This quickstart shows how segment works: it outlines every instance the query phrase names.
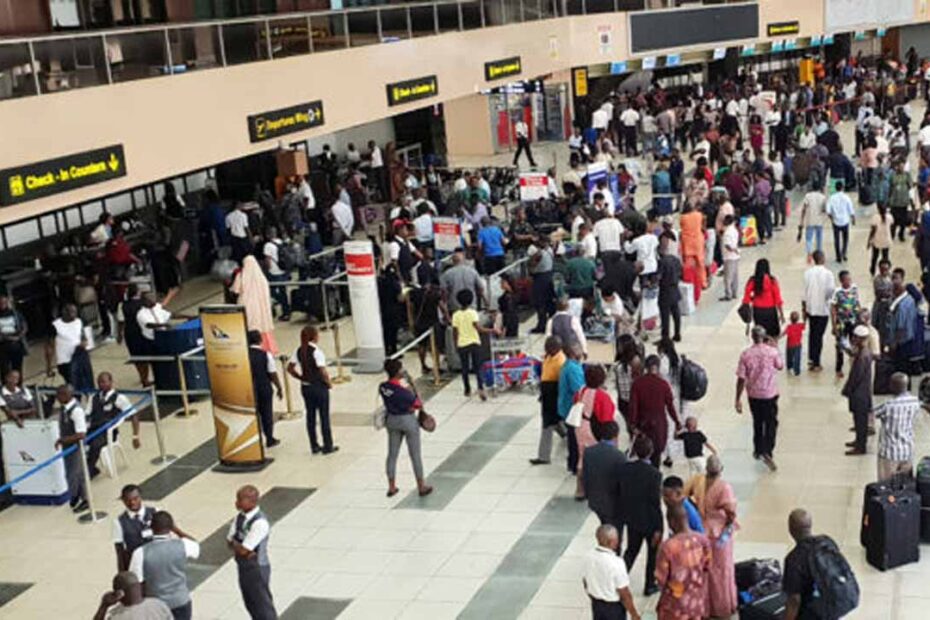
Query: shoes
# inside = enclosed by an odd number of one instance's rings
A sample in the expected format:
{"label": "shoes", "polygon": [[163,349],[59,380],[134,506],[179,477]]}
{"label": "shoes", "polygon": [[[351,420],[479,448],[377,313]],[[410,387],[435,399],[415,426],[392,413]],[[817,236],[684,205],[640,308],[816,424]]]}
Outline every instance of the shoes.
{"label": "shoes", "polygon": [[114,343],[116,342],[116,338],[112,336],[106,336],[101,340],[101,344],[109,344]]}
{"label": "shoes", "polygon": [[535,466],[538,465],[546,465],[550,464],[550,461],[537,458],[531,458],[533,459],[529,459],[530,464]]}
{"label": "shoes", "polygon": [[400,489],[396,488],[392,488],[394,489],[388,489],[386,495],[388,498],[392,497],[398,493]]}
{"label": "shoes", "polygon": [[582,495],[575,495],[574,498],[576,502],[582,502],[586,500],[586,496]]}
{"label": "shoes", "polygon": [[673,341],[676,342],[681,342],[681,336],[680,334],[677,334],[673,337]]}
{"label": "shoes", "polygon": [[471,395],[471,391],[470,389],[466,389],[463,393],[463,394],[465,398],[469,398]]}
{"label": "shoes", "polygon": [[877,433],[876,432],[875,428],[871,427],[867,429],[867,436],[873,436]]}
{"label": "shoes", "polygon": [[85,500],[81,500],[78,504],[72,507],[72,511],[75,513],[81,513],[87,511],[89,508],[89,503]]}
{"label": "shoes", "polygon": [[762,460],[771,472],[777,471],[777,466],[774,461],[770,455],[762,455]]}
{"label": "shoes", "polygon": [[856,442],[854,441],[850,441],[843,444],[848,448],[853,448],[856,446]]}
{"label": "shoes", "polygon": [[487,400],[487,396],[484,390],[483,389],[479,389],[478,393],[481,401],[485,401]]}
{"label": "shoes", "polygon": [[312,447],[311,445],[311,450],[312,454],[317,454],[321,452],[321,447],[317,445],[313,445]]}
{"label": "shoes", "polygon": [[652,585],[646,586],[643,592],[644,596],[648,597],[653,595],[659,592],[659,587],[653,583]]}
{"label": "shoes", "polygon": [[90,478],[92,480],[97,477],[100,473],[100,469],[95,466],[95,467],[90,468],[88,474]]}
{"label": "shoes", "polygon": [[433,487],[429,486],[424,486],[418,490],[418,493],[419,497],[423,497],[427,496],[432,493],[433,489]]}
{"label": "shoes", "polygon": [[816,373],[822,372],[823,368],[819,365],[815,365],[810,368],[810,371]]}
{"label": "shoes", "polygon": [[673,467],[673,462],[671,458],[669,457],[664,460],[662,464],[667,468],[669,468]]}
{"label": "shoes", "polygon": [[280,444],[281,443],[279,439],[273,438],[271,438],[267,440],[266,445],[267,448],[271,448]]}
{"label": "shoes", "polygon": [[725,302],[727,302],[733,299],[727,296],[725,296],[720,298],[719,297],[718,301]]}
{"label": "shoes", "polygon": [[865,455],[867,451],[863,450],[859,450],[854,448],[851,449],[846,451],[845,454],[847,456],[852,456]]}
{"label": "shoes", "polygon": [[322,454],[326,455],[334,453],[338,451],[340,447],[336,446],[330,446],[332,447],[324,448],[321,450]]}
{"label": "shoes", "polygon": [[534,334],[541,334],[545,333],[545,329],[543,328],[535,328],[529,331],[529,333]]}
{"label": "shoes", "polygon": [[278,320],[283,322],[287,322],[290,321],[291,317],[289,314],[285,314],[287,315],[282,315]]}

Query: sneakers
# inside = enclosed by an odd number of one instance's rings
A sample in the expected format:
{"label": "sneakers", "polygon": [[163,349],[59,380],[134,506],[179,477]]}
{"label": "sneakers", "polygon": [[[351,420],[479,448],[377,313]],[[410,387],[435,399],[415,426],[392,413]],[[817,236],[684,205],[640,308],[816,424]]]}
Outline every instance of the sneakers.
{"label": "sneakers", "polygon": [[322,454],[327,455],[334,453],[338,451],[339,451],[339,447],[334,445],[335,446],[327,447],[329,448],[324,448],[321,450]]}
{"label": "sneakers", "polygon": [[550,464],[550,461],[537,458],[531,458],[533,459],[529,459],[529,463],[534,466],[541,465],[546,465]]}
{"label": "sneakers", "polygon": [[769,470],[773,472],[777,471],[777,466],[774,461],[770,455],[762,455],[761,458],[764,463],[769,469]]}
{"label": "sneakers", "polygon": [[78,503],[74,506],[72,506],[72,511],[75,513],[81,513],[87,511],[89,508],[89,504],[85,498]]}
{"label": "sneakers", "polygon": [[280,444],[281,443],[279,439],[273,438],[271,438],[267,440],[266,445],[267,448],[271,448],[276,446]]}

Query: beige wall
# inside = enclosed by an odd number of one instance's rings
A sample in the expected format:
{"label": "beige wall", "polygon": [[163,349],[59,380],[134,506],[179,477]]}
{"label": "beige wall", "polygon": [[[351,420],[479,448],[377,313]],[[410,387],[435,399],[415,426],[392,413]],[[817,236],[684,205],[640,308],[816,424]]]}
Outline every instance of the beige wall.
{"label": "beige wall", "polygon": [[484,95],[476,94],[449,101],[444,106],[444,119],[447,149],[450,159],[460,156],[479,155],[489,155],[494,153],[494,149],[491,131],[490,112],[488,98]]}
{"label": "beige wall", "polygon": [[[0,149],[0,169],[117,143],[125,144],[128,176],[117,180],[34,201],[12,208],[0,209],[0,224],[274,147],[274,140],[254,145],[248,142],[246,116],[317,99],[324,101],[326,126],[285,137],[289,142],[326,134],[426,105],[472,96],[484,87],[483,62],[518,55],[523,59],[523,77],[529,78],[582,65],[628,58],[627,15],[620,13],[565,18],[449,34],[392,43],[310,55],[2,102],[0,113],[4,149]],[[766,22],[800,19],[803,35],[821,32],[822,0],[762,0],[762,33]],[[385,84],[429,74],[438,75],[439,96],[424,101],[389,108],[386,103]],[[599,28],[610,28],[612,43],[604,50],[598,39]]]}

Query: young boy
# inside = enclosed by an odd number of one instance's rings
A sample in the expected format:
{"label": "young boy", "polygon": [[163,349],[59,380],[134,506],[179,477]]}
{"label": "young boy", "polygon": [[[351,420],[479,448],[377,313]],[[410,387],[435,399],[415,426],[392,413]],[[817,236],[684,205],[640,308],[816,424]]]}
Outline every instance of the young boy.
{"label": "young boy", "polygon": [[789,372],[793,371],[795,376],[799,376],[801,367],[801,361],[802,343],[805,324],[800,321],[800,317],[798,311],[793,311],[790,315],[790,323],[786,328],[784,334],[786,338],[786,350],[787,368]]}
{"label": "young boy", "polygon": [[677,433],[676,437],[683,442],[685,455],[688,461],[689,467],[689,474],[694,475],[704,473],[705,461],[703,450],[706,445],[709,451],[716,455],[717,451],[714,446],[709,443],[705,434],[697,429],[697,419],[693,416],[688,416],[685,421],[685,428]]}
{"label": "young boy", "polygon": [[469,381],[469,372],[474,372],[477,380],[478,392],[482,401],[487,400],[480,371],[480,363],[478,358],[481,342],[480,333],[494,334],[494,329],[480,326],[478,313],[471,306],[474,299],[474,293],[470,290],[466,289],[458,292],[456,299],[460,307],[452,316],[452,325],[461,365],[461,373],[464,386],[464,393],[466,397],[471,396],[471,389]]}

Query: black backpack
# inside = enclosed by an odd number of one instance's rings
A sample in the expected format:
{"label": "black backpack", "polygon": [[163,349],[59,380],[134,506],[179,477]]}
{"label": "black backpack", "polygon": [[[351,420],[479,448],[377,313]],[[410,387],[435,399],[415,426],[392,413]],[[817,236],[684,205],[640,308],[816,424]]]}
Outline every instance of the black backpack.
{"label": "black backpack", "polygon": [[697,401],[701,399],[706,393],[708,385],[708,379],[705,369],[696,363],[683,356],[681,358],[680,378],[679,382],[680,392],[680,396],[682,400]]}
{"label": "black backpack", "polygon": [[813,608],[817,613],[817,617],[828,619],[839,619],[858,607],[860,594],[860,590],[855,576],[847,561],[831,538],[825,535],[810,538],[802,544],[809,544],[809,570],[815,584],[815,597],[812,603]]}
{"label": "black backpack", "polygon": [[306,265],[306,261],[300,247],[290,242],[285,242],[281,243],[276,243],[278,251],[278,267],[285,272],[289,273],[295,269]]}

